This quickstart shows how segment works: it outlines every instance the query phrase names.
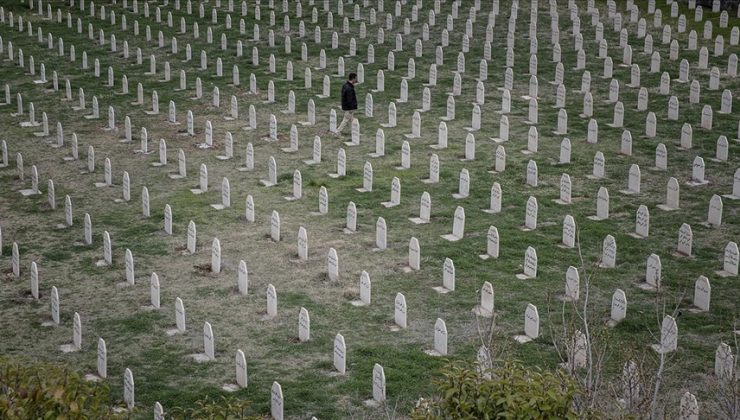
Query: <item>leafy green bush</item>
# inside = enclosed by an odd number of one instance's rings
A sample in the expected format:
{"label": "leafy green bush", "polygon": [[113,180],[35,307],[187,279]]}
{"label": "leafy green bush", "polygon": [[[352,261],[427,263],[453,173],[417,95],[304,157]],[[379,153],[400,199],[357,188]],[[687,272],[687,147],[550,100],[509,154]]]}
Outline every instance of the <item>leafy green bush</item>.
{"label": "leafy green bush", "polygon": [[545,418],[574,419],[578,417],[573,408],[573,401],[578,391],[577,385],[567,376],[559,372],[555,373],[534,368],[528,368],[516,363],[507,363],[490,371],[480,372],[474,367],[463,365],[451,365],[441,371],[442,377],[435,382],[439,395],[429,399],[421,399],[412,413],[412,418],[417,420],[450,418],[461,419],[540,419]]}
{"label": "leafy green bush", "polygon": [[109,389],[106,384],[86,381],[68,367],[37,363],[29,364],[21,364],[0,358],[0,418],[15,419],[79,419],[116,418],[111,406]]}

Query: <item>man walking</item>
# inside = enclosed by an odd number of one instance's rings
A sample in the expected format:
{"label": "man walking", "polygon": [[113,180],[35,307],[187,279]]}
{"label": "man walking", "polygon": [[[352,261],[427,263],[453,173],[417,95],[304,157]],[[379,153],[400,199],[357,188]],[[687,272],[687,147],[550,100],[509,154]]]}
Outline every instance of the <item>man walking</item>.
{"label": "man walking", "polygon": [[357,101],[354,86],[357,82],[357,73],[350,73],[347,82],[342,87],[341,97],[342,103],[342,109],[344,112],[344,117],[341,123],[337,128],[336,135],[340,135],[345,127],[347,125],[352,123],[353,119],[353,114],[357,107]]}

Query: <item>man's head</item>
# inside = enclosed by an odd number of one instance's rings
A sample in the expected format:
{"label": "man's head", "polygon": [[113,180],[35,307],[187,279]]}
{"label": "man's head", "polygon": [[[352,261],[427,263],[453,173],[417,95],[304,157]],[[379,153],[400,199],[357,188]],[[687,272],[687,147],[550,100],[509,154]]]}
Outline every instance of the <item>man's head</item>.
{"label": "man's head", "polygon": [[356,84],[357,82],[357,74],[353,72],[351,73],[350,73],[348,77],[348,81],[353,84]]}

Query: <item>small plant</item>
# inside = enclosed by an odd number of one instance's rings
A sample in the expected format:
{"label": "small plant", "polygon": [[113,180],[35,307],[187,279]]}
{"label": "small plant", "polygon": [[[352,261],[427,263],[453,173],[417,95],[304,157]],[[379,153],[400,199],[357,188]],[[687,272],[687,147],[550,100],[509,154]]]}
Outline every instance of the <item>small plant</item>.
{"label": "small plant", "polygon": [[442,370],[442,378],[435,381],[439,395],[428,399],[421,399],[411,415],[415,420],[448,418],[465,419],[520,419],[547,418],[574,419],[578,417],[573,408],[574,399],[580,390],[572,379],[563,373],[546,371],[535,368],[528,368],[514,362],[506,362],[499,367],[484,371],[465,365],[451,365]]}
{"label": "small plant", "polygon": [[27,364],[16,363],[5,359],[0,359],[0,418],[16,419],[49,419],[66,418],[70,419],[117,418],[112,409],[109,388],[105,383],[97,383],[86,381],[68,367],[41,363]]}
{"label": "small plant", "polygon": [[206,398],[195,402],[196,407],[187,409],[183,408],[175,407],[168,413],[168,417],[174,420],[198,419],[241,420],[259,419],[262,417],[256,416],[248,416],[246,413],[250,403],[246,400],[239,399],[235,397],[228,397],[222,396],[220,400]]}

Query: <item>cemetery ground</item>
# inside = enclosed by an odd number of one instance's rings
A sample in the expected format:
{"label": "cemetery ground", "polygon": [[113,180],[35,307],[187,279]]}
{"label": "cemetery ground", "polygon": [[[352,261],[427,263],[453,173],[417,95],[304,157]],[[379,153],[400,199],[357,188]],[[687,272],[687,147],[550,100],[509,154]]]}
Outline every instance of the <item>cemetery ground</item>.
{"label": "cemetery ground", "polygon": [[[582,285],[590,275],[588,311],[595,345],[605,348],[603,406],[614,409],[624,362],[637,360],[649,380],[658,368],[658,356],[648,346],[659,342],[663,315],[676,317],[679,346],[669,355],[660,393],[661,410],[674,417],[685,391],[695,395],[703,412],[713,412],[719,385],[714,373],[715,351],[722,341],[736,349],[740,295],[737,277],[720,277],[727,242],[739,239],[738,201],[724,198],[721,226],[705,226],[711,196],[731,193],[738,162],[738,112],[719,114],[724,89],[740,96],[740,79],[727,75],[727,57],[740,49],[727,43],[721,57],[711,53],[717,34],[729,40],[740,19],[731,16],[726,29],[719,26],[719,15],[705,8],[704,19],[715,23],[712,38],[703,40],[704,22],[694,22],[694,12],[681,2],[679,9],[687,17],[686,32],[671,34],[680,44],[679,60],[672,60],[644,0],[635,2],[662,57],[660,72],[650,73],[650,59],[622,2],[617,2],[649,97],[647,109],[657,116],[656,136],[645,137],[647,111],[637,111],[639,88],[629,87],[631,67],[620,66],[623,52],[604,3],[597,2],[624,109],[624,128],[610,128],[615,105],[607,102],[609,90],[586,2],[577,1],[599,142],[587,143],[589,118],[583,118],[582,70],[574,70],[577,59],[567,1],[557,1],[569,133],[553,134],[558,125],[548,2],[540,1],[538,12],[539,119],[536,125],[527,124],[530,73],[529,2],[521,0],[518,19],[505,171],[493,174],[499,127],[510,3],[502,1],[494,32],[474,160],[463,160],[491,2],[483,0],[468,51],[454,120],[447,122],[449,147],[437,150],[439,118],[445,114],[470,3],[463,0],[431,94],[430,110],[421,113],[421,138],[406,139],[453,2],[443,3],[419,58],[413,50],[434,1],[427,0],[395,56],[395,71],[387,71],[386,58],[414,2],[404,5],[382,45],[376,42],[377,27],[385,25],[385,13],[378,13],[378,26],[367,21],[373,1],[361,10],[368,38],[359,38],[359,23],[352,19],[353,4],[344,4],[351,30],[345,35],[333,0],[334,29],[322,25],[328,17],[317,0],[318,24],[309,23],[312,6],[302,2],[307,35],[300,39],[294,1],[290,3],[290,33],[284,32],[282,4],[275,2],[275,26],[270,27],[268,1],[263,1],[258,22],[251,1],[244,35],[239,32],[240,3],[230,13],[222,0],[217,23],[210,22],[213,2],[205,4],[205,19],[169,3],[149,2],[149,18],[118,3],[104,5],[118,16],[115,24],[62,2],[53,2],[54,20],[46,20],[20,1],[3,4],[6,23],[0,23],[1,42],[35,58],[36,76],[7,59],[0,62],[0,85],[9,84],[14,103],[0,107],[0,139],[7,141],[10,163],[0,170],[0,331],[0,354],[15,360],[38,360],[70,365],[82,373],[95,373],[98,336],[106,340],[108,379],[113,399],[122,402],[124,369],[133,371],[139,417],[146,418],[157,400],[166,408],[192,406],[199,398],[226,395],[221,386],[234,382],[234,353],[240,348],[246,357],[249,384],[231,395],[250,400],[253,414],[269,414],[273,381],[281,383],[287,418],[375,418],[407,415],[419,398],[434,393],[432,380],[448,361],[474,361],[492,320],[474,315],[484,281],[494,285],[496,319],[492,343],[497,357],[554,370],[563,361],[557,352],[581,326],[575,312],[582,309],[585,289],[575,304],[562,302],[567,267],[577,267]],[[350,127],[339,138],[328,132],[330,108],[341,118],[339,91],[346,77],[335,76],[339,56],[345,60],[345,75],[364,63],[364,82],[358,85],[360,145],[348,146]],[[397,100],[409,57],[415,59],[416,77],[408,80],[408,103],[397,103],[397,127],[384,127],[385,154],[375,158],[377,129],[388,120],[388,104]],[[49,137],[33,136],[40,128],[21,127],[28,114],[16,116],[16,92],[49,118]],[[539,309],[540,336],[528,344],[517,344],[528,302]],[[379,408],[362,404],[373,396],[373,367],[377,362],[385,368],[387,402]],[[712,286],[710,311],[693,313],[694,282],[704,274]],[[437,317],[446,321],[449,355],[429,357]],[[647,260],[652,253],[661,256],[661,290],[644,290]],[[689,103],[690,83],[676,83],[681,58],[691,63],[690,76],[701,84],[700,103]],[[213,325],[216,360],[198,364],[191,355],[204,352],[203,322]],[[335,334],[342,333],[347,343],[347,373],[338,375],[332,364]],[[627,293],[627,318],[607,328],[614,290]],[[699,32],[699,46],[709,46],[708,69],[696,69],[699,51],[686,49],[689,30]],[[574,216],[580,249],[561,247],[564,216]],[[60,353],[59,346],[71,341],[74,312],[82,318],[82,350]],[[680,210],[662,211],[669,176],[680,184]],[[408,327],[394,332],[394,299],[403,292],[408,309]],[[650,208],[649,237],[635,239],[635,214],[640,204]],[[527,246],[537,249],[537,277],[518,280]],[[372,304],[354,307],[362,270],[372,279]],[[598,268],[606,235],[616,238],[616,267]],[[440,237],[452,231],[457,206],[465,208],[464,238],[453,243]],[[676,252],[681,224],[690,224],[694,236],[691,257]],[[499,229],[499,258],[483,260],[490,225]],[[439,294],[446,257],[454,261],[455,291]],[[599,187],[610,191],[609,218],[594,222]],[[707,185],[688,186],[697,155],[705,160]],[[414,225],[423,191],[431,195],[430,223]],[[173,335],[176,297],[185,304],[187,331]],[[641,168],[640,194],[623,195],[633,163]],[[161,309],[150,309],[150,274],[156,271],[161,287]],[[528,197],[538,199],[536,229],[523,231]],[[60,324],[48,328],[52,285],[59,291]],[[421,244],[420,269],[407,272],[410,238]],[[298,339],[298,313],[304,307],[310,314],[310,341]],[[277,292],[277,316],[267,320],[265,291],[271,283]],[[564,172],[572,179],[572,204],[557,204]],[[9,12],[34,25],[33,37],[7,25]],[[376,221],[381,216],[387,224],[387,249],[376,250]],[[597,150],[605,154],[605,178],[589,179]],[[308,231],[308,259],[299,259],[296,240],[300,226]],[[23,196],[19,191],[30,187],[31,165],[38,167],[40,195]],[[488,214],[493,182],[501,184],[501,212]],[[470,171],[470,196],[457,200],[460,170]],[[221,241],[221,273],[211,273],[212,239]],[[349,201],[357,207],[357,233],[344,233]],[[658,143],[668,148],[667,170],[653,170]],[[386,209],[394,176],[401,181],[400,205]],[[339,279],[326,275],[329,248],[337,250]],[[134,256],[135,286],[126,286],[125,250]],[[223,177],[230,183],[230,207],[217,211]],[[431,154],[439,156],[439,184],[427,184]],[[322,137],[322,163],[309,166],[314,136]],[[684,122],[693,125],[693,148],[679,149]],[[334,178],[339,147],[347,151],[346,177]],[[191,255],[186,249],[189,221],[197,225],[197,251]],[[728,160],[714,161],[718,136],[728,137]],[[238,292],[239,261],[248,266],[248,294]],[[195,195],[201,163],[208,167],[208,191]],[[38,265],[39,298],[30,295],[30,262]],[[372,192],[362,192],[364,162],[373,164]],[[277,186],[264,187],[271,155],[277,162]],[[570,164],[558,164],[562,138],[572,141]],[[73,201],[74,224],[63,229],[65,195]],[[104,230],[112,241],[112,265],[102,265]],[[178,148],[187,156],[187,177],[176,180]],[[667,119],[667,103],[672,94],[680,101],[679,119]],[[537,152],[524,155],[531,126],[538,128]],[[291,201],[295,169],[302,173],[302,199]],[[111,159],[113,186],[102,188],[104,158]],[[280,216],[280,242],[269,238],[273,210]],[[243,171],[246,143],[254,145],[254,170]],[[700,128],[705,103],[714,109],[712,129]],[[321,186],[329,192],[328,214],[317,215]],[[131,201],[121,202],[123,170],[130,175]],[[316,103],[316,125],[304,127],[308,100]],[[409,141],[411,168],[400,170],[403,140]],[[36,27],[54,34],[54,48],[37,41]],[[174,27],[155,22],[154,8],[173,15]],[[158,139],[167,140],[168,164],[159,168]],[[12,243],[19,246],[20,277],[11,272]],[[257,130],[244,130],[249,104],[255,106]],[[73,132],[79,141],[79,160],[66,160]],[[620,153],[623,130],[632,131],[631,155]],[[222,161],[227,131],[233,134],[234,157]],[[537,163],[537,186],[526,185],[528,161]],[[293,124],[298,129],[299,151],[286,153]],[[150,154],[138,153],[141,127],[147,128]],[[708,89],[711,67],[721,69],[720,89]],[[100,102],[100,119],[86,119],[93,95]],[[671,74],[670,96],[659,93],[662,71]],[[203,148],[206,120],[213,124],[213,148]],[[92,220],[92,245],[84,245],[84,214]],[[664,23],[677,24],[665,2],[657,1]],[[47,180],[55,181],[56,210],[47,203]],[[150,216],[142,216],[141,187],[148,187]],[[268,143],[270,114],[276,116],[278,141]],[[331,77],[331,97],[319,99],[324,74]],[[232,94],[239,103],[239,119],[227,121]],[[172,235],[163,230],[165,204],[172,209]],[[64,147],[54,148],[57,120],[64,126]],[[254,200],[255,222],[245,220],[247,194]],[[153,90],[159,94],[160,114],[148,115]],[[385,70],[385,92],[372,92],[380,69]],[[125,115],[131,117],[133,140],[123,143]],[[374,117],[364,115],[365,94],[373,93]],[[178,125],[168,123],[167,102],[176,103]],[[194,115],[195,136],[185,135],[187,109]],[[106,131],[108,106],[115,108],[116,130]],[[87,146],[95,149],[95,171],[87,174]],[[87,97],[87,110],[75,111],[80,87]],[[295,95],[295,114],[284,114],[291,89]],[[19,179],[14,156],[24,156],[24,180]],[[357,56],[346,56],[350,37],[357,39]],[[304,88],[304,68],[313,70],[312,88]],[[367,64],[367,44],[375,44],[375,64]],[[232,66],[239,65],[240,86],[231,85]],[[64,100],[64,79],[71,81],[73,100]],[[202,80],[203,97],[194,101],[196,76]],[[144,103],[135,106],[137,82],[143,85]],[[187,72],[187,90],[179,91],[179,70]],[[274,103],[266,103],[269,80],[275,82]],[[172,65],[171,81],[163,82],[163,63]],[[42,62],[49,82],[35,84]],[[51,71],[59,73],[59,92],[51,88]],[[157,74],[149,75],[149,55],[156,56]],[[256,77],[258,94],[249,93],[249,74]],[[244,41],[244,57],[235,57],[236,40]],[[287,61],[292,60],[294,81],[285,80]],[[120,94],[122,75],[128,76],[129,94]],[[108,36],[115,32],[119,51],[113,54]],[[322,44],[313,42],[316,25],[322,26]],[[253,24],[261,25],[260,41],[252,41]],[[339,48],[330,48],[332,31],[339,32]],[[114,69],[114,87],[106,86],[108,67]],[[318,69],[320,50],[326,51],[326,69]],[[216,57],[223,59],[223,77],[216,76]],[[219,87],[220,107],[213,106],[213,86]],[[201,69],[200,51],[207,51],[208,69]],[[228,34],[228,50],[220,50],[221,33]],[[252,64],[252,47],[259,47],[259,65]],[[170,38],[178,37],[179,52],[171,53]],[[65,54],[56,54],[58,38],[64,38]],[[268,30],[275,30],[275,47],[268,47]],[[82,51],[86,51],[90,68],[81,70]],[[292,36],[292,52],[285,52],[285,35]],[[179,33],[180,17],[187,19],[187,33]],[[307,45],[308,61],[301,61],[301,42]],[[184,62],[186,42],[192,47],[192,59]],[[275,54],[275,73],[267,67],[270,54]],[[100,78],[92,74],[95,59],[100,61]],[[157,46],[157,31],[167,40],[163,49]],[[227,12],[233,17],[231,30],[223,23]],[[120,56],[124,39],[132,56]],[[136,64],[136,48],[142,49],[143,64]],[[98,43],[98,29],[106,33],[106,44]],[[191,30],[195,21],[201,26],[197,40]],[[76,61],[70,61],[69,46],[76,46]],[[94,25],[94,40],[88,38],[87,23]],[[146,24],[152,27],[152,41],[144,36]],[[121,15],[128,18],[128,30],[121,30]],[[213,43],[207,42],[206,27],[213,29]],[[66,12],[73,14],[72,28],[66,26]],[[75,27],[77,17],[83,20],[82,34]],[[137,19],[141,34],[131,31]]]}

